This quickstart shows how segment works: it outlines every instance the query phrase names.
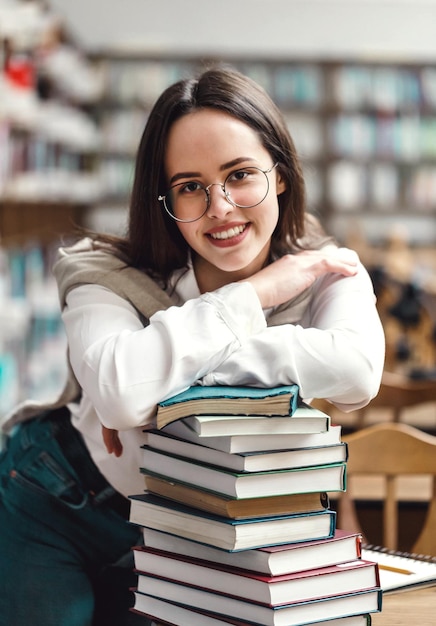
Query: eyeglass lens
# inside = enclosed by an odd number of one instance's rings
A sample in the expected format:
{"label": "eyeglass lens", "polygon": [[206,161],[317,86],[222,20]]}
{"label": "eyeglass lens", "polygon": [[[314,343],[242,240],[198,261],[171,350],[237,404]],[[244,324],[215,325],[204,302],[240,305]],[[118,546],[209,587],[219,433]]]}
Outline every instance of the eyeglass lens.
{"label": "eyeglass lens", "polygon": [[[267,175],[264,171],[254,167],[249,167],[230,173],[222,185],[223,192],[230,203],[241,208],[249,208],[261,203],[267,195],[269,188],[269,183]],[[182,221],[192,221],[201,217],[206,211],[209,205],[210,190],[197,182],[193,181],[174,185],[165,196],[165,206],[168,212],[175,218]]]}

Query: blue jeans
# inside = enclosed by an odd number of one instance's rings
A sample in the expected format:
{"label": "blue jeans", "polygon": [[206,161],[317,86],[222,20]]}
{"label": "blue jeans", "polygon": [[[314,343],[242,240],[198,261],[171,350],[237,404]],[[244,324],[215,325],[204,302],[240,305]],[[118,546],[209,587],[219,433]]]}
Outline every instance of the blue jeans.
{"label": "blue jeans", "polygon": [[68,414],[64,412],[61,416],[41,416],[21,425],[6,442],[0,457],[0,626],[128,626],[149,624],[148,620],[129,611],[133,598],[130,588],[136,584],[130,547],[140,542],[140,531],[127,521],[128,509],[122,511],[121,505],[129,503],[112,489],[95,466],[80,436],[72,426]]}

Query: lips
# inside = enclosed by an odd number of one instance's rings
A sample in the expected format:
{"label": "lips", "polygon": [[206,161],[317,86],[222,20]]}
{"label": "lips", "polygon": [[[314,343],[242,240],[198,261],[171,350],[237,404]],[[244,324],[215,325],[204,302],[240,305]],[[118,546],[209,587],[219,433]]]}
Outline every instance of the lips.
{"label": "lips", "polygon": [[217,240],[227,240],[236,237],[242,233],[246,228],[246,224],[240,225],[232,227],[222,231],[211,233],[209,235],[212,239]]}

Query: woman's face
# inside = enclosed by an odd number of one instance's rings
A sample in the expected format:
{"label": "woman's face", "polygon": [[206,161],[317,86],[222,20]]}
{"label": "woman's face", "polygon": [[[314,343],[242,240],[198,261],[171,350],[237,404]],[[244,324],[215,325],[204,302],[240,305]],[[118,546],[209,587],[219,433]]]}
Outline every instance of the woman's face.
{"label": "woman's face", "polygon": [[[227,201],[222,188],[216,184],[210,187],[210,205],[203,217],[193,222],[177,222],[178,228],[193,251],[194,267],[199,283],[204,290],[248,277],[260,269],[268,257],[271,237],[279,217],[278,195],[284,191],[285,186],[276,168],[267,174],[269,185],[269,192],[261,203],[251,208],[235,207]],[[275,165],[271,156],[262,144],[256,132],[244,123],[226,113],[212,109],[204,109],[186,115],[175,122],[169,133],[165,158],[166,175],[170,186],[181,183],[191,183],[178,188],[185,195],[196,189],[198,183],[206,187],[212,183],[223,183],[228,176],[238,182],[245,178],[244,168],[255,167],[265,171]]]}

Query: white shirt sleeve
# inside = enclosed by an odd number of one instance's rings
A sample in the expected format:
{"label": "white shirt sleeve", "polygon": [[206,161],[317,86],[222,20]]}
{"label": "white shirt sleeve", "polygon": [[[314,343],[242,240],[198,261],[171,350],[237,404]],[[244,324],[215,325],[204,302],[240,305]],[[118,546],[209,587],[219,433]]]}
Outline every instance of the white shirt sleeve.
{"label": "white shirt sleeve", "polygon": [[159,312],[152,316],[149,326],[143,327],[134,308],[126,301],[109,290],[96,285],[80,286],[69,293],[63,314],[72,368],[84,392],[90,399],[102,423],[107,427],[122,430],[147,424],[154,416],[156,404],[163,399],[183,390],[215,369],[252,336],[266,328],[266,321],[255,291],[248,282],[226,286],[214,292],[187,301],[184,305]]}
{"label": "white shirt sleeve", "polygon": [[317,397],[327,399],[344,411],[350,411],[366,405],[378,391],[383,370],[385,341],[371,282],[366,270],[361,265],[358,274],[352,278],[331,274],[319,279],[314,289],[314,296],[300,323],[269,327],[253,336],[202,380],[203,384],[241,384],[271,386],[280,384],[297,383],[300,387],[301,396],[306,399]]}

